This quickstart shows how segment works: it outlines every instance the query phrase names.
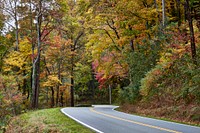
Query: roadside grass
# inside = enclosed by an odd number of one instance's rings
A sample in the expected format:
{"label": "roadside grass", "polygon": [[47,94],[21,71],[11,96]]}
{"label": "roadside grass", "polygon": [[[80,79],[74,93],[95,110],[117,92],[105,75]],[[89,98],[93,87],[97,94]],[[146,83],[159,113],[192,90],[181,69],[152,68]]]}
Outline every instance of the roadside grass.
{"label": "roadside grass", "polygon": [[46,109],[34,111],[31,111],[15,117],[13,118],[12,119],[8,126],[6,130],[6,133],[92,133],[93,131],[79,124],[65,115],[61,113],[60,108],[55,108],[51,109]]}

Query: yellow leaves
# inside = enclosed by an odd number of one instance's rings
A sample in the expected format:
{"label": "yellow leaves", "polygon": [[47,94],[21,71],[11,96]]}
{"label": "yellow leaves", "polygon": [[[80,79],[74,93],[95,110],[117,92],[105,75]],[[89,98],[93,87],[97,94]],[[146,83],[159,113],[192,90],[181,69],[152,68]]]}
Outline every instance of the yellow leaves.
{"label": "yellow leaves", "polygon": [[66,76],[69,75],[69,72],[64,72],[66,71],[62,72],[61,73],[62,76]]}
{"label": "yellow leaves", "polygon": [[87,49],[88,48],[94,45],[97,41],[99,37],[99,35],[97,34],[89,34],[88,39],[89,40],[86,44]]}
{"label": "yellow leaves", "polygon": [[173,44],[168,48],[169,49],[165,52],[167,53],[163,53],[162,52],[161,57],[159,61],[159,63],[163,64],[164,63],[168,63],[172,62],[177,59],[182,57],[187,51],[187,45],[185,45],[177,44],[179,45]]}
{"label": "yellow leaves", "polygon": [[6,65],[9,65],[5,67],[7,67],[7,69],[4,69],[8,71],[11,70],[12,67],[18,67],[19,69],[23,69],[22,68],[25,63],[25,58],[22,57],[24,56],[21,56],[19,52],[15,51],[11,53],[10,53],[8,58],[7,58],[4,60]]}
{"label": "yellow leaves", "polygon": [[140,23],[141,24],[133,25],[132,29],[133,28],[135,30],[145,30],[146,28],[144,24]]}
{"label": "yellow leaves", "polygon": [[44,82],[42,86],[46,87],[44,86],[48,87],[52,87],[55,86],[59,84],[63,84],[62,83],[58,78],[58,77],[54,75],[50,75],[49,77],[48,75],[48,78],[46,82]]}
{"label": "yellow leaves", "polygon": [[31,51],[31,44],[27,38],[23,39],[25,40],[20,41],[19,48],[19,50],[21,53],[22,54],[25,56],[28,56],[32,54]]}
{"label": "yellow leaves", "polygon": [[170,61],[170,57],[172,57],[172,54],[170,53],[166,53],[162,54],[162,55],[159,62],[165,63],[163,62],[169,62]]}
{"label": "yellow leaves", "polygon": [[11,71],[12,68],[17,68],[21,70],[29,70],[30,68],[29,66],[25,66],[30,63],[31,51],[31,45],[27,39],[23,39],[25,40],[20,41],[19,47],[19,51],[13,51],[10,53],[9,53],[7,57],[4,61],[5,62],[4,71]]}
{"label": "yellow leaves", "polygon": [[20,57],[18,52],[14,52],[10,54],[9,57],[10,58],[5,59],[5,64],[12,66],[16,66],[20,68],[21,69],[24,63],[24,59],[22,58],[18,58]]}
{"label": "yellow leaves", "polygon": [[53,82],[62,84],[60,80],[59,80],[57,76],[52,75],[48,77],[49,80]]}
{"label": "yellow leaves", "polygon": [[98,34],[94,34],[90,36],[89,39],[88,43],[86,44],[86,48],[91,51],[92,51],[92,55],[95,56],[96,56],[100,53],[102,52],[102,51],[105,47],[105,45],[101,45],[102,43],[100,41],[99,35]]}
{"label": "yellow leaves", "polygon": [[197,23],[198,23],[195,19],[196,24],[194,25],[193,26],[195,34],[198,34],[199,32],[199,28],[198,30]]}
{"label": "yellow leaves", "polygon": [[127,39],[128,41],[127,37],[121,37],[117,42],[120,47],[121,47],[127,44]]}

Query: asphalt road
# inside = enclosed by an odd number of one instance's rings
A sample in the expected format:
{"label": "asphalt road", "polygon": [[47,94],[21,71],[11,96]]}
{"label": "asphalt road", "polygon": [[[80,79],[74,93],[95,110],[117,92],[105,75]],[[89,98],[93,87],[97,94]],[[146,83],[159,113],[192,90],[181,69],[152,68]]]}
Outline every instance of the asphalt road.
{"label": "asphalt road", "polygon": [[132,115],[120,112],[113,110],[117,106],[103,105],[94,105],[94,107],[84,107],[64,108],[60,110],[66,115],[85,126],[99,133],[200,133],[200,127],[191,126],[177,123],[160,120]]}

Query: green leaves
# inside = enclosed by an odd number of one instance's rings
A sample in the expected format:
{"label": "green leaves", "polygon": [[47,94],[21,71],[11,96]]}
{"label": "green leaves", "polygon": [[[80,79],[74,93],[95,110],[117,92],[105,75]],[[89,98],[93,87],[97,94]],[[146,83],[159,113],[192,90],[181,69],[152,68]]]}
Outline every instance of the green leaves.
{"label": "green leaves", "polygon": [[75,66],[75,75],[76,83],[78,84],[80,83],[84,85],[88,85],[87,84],[91,79],[92,81],[92,79],[91,75],[92,77],[91,70],[92,72],[91,68],[91,64],[86,63],[82,62],[85,64],[77,63],[75,64],[76,68]]}

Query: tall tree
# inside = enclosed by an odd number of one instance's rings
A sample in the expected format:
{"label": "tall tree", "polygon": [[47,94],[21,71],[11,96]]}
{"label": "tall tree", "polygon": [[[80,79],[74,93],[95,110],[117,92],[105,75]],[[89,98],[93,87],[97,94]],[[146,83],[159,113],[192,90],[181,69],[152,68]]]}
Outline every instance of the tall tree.
{"label": "tall tree", "polygon": [[[35,43],[37,44],[32,47],[32,51],[33,55],[32,54],[33,59],[32,72],[32,108],[38,108],[39,86],[40,84],[39,78],[40,76],[40,61],[41,55],[42,45],[46,38],[52,31],[54,28],[54,23],[53,23],[56,18],[59,19],[60,16],[58,15],[59,13],[59,8],[56,1],[40,0],[36,3],[35,9],[36,11],[36,21],[35,19],[36,24],[36,28],[37,38]],[[37,52],[35,54],[35,47]],[[48,6],[51,5],[50,7]]]}
{"label": "tall tree", "polygon": [[80,17],[78,12],[77,9],[77,5],[76,1],[72,0],[71,0],[63,2],[67,5],[68,13],[67,11],[65,18],[64,16],[62,27],[60,28],[65,39],[67,39],[71,40],[70,49],[70,68],[69,66],[70,72],[70,84],[71,82],[70,94],[71,98],[70,102],[71,106],[74,106],[74,89],[75,83],[74,79],[75,67],[75,63],[78,62],[81,57],[81,55],[79,55],[79,50],[80,52],[84,45],[84,41],[83,36],[85,35],[84,26],[84,20]]}
{"label": "tall tree", "polygon": [[192,13],[190,4],[192,4],[188,1],[190,0],[185,0],[186,11],[187,13],[187,18],[189,25],[190,32],[190,36],[191,50],[192,57],[194,64],[197,64],[196,55],[196,50],[195,39],[194,35],[193,22],[193,17],[192,19],[191,13]]}
{"label": "tall tree", "polygon": [[39,81],[40,69],[40,65],[41,43],[41,33],[42,17],[42,0],[39,0],[38,3],[36,18],[37,35],[37,55],[35,59],[33,59],[32,81],[32,108],[38,108],[38,104],[39,90]]}

